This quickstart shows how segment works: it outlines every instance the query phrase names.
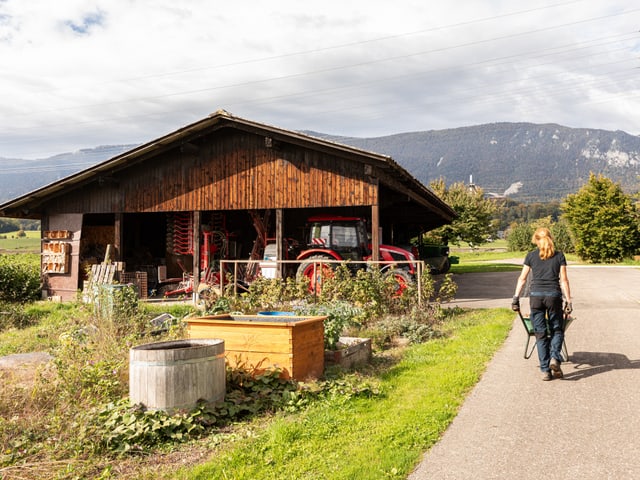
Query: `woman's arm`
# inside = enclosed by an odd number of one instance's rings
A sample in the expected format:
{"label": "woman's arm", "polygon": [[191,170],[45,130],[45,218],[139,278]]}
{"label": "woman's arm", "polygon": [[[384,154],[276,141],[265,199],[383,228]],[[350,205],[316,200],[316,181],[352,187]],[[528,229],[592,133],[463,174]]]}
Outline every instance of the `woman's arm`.
{"label": "woman's arm", "polygon": [[565,264],[560,267],[560,286],[565,298],[565,300],[568,304],[572,303],[571,296],[570,286],[567,273],[567,268]]}
{"label": "woman's arm", "polygon": [[530,267],[526,265],[524,265],[520,275],[517,281],[516,287],[515,290],[514,297],[519,297],[522,289],[524,286],[526,282],[528,275],[530,271]]}

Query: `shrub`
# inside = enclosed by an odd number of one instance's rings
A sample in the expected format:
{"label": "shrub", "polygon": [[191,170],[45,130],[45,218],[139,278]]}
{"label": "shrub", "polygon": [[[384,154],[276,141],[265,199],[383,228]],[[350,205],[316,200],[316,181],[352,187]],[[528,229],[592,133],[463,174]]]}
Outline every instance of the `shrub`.
{"label": "shrub", "polygon": [[573,236],[571,233],[570,227],[567,221],[561,218],[559,221],[552,224],[550,228],[554,241],[557,250],[561,251],[564,253],[575,253],[575,246]]}
{"label": "shrub", "polygon": [[549,217],[546,217],[530,223],[520,223],[512,225],[507,238],[509,251],[531,251],[536,247],[531,241],[533,235],[536,229],[540,227],[547,227],[551,231],[556,249],[565,253],[575,253],[573,237],[568,224],[563,218],[556,222]]}
{"label": "shrub", "polygon": [[106,339],[97,327],[90,325],[71,330],[60,336],[60,344],[54,352],[54,363],[56,367],[58,396],[68,402],[75,402],[88,401],[92,403],[102,403],[115,400],[125,393],[126,389],[121,380],[125,375],[126,363],[125,348],[118,348],[117,344],[109,345],[105,343],[116,339]]}
{"label": "shrub", "polygon": [[35,300],[39,298],[41,294],[41,281],[39,268],[39,264],[33,258],[38,256],[22,255],[4,255],[0,254],[0,300],[11,302],[26,302]]}
{"label": "shrub", "polygon": [[[323,278],[322,287],[316,295],[310,294],[308,280],[297,282],[291,277],[286,280],[259,278],[249,286],[248,291],[238,296],[226,296],[218,297],[207,305],[206,312],[210,314],[236,312],[251,313],[262,310],[280,310],[293,311],[300,315],[326,315],[328,319],[324,322],[325,334],[325,348],[332,350],[345,330],[366,327],[368,323],[387,315],[402,315],[406,312],[421,309],[425,314],[436,319],[439,314],[439,303],[451,300],[456,292],[456,286],[449,274],[437,283],[428,271],[424,270],[419,282],[414,282],[407,285],[405,290],[399,296],[397,282],[391,272],[378,269],[359,269],[354,273],[348,264],[341,264],[333,270],[332,274]],[[420,296],[421,304],[417,303]]]}
{"label": "shrub", "polygon": [[343,300],[325,304],[312,304],[298,308],[297,310],[300,315],[315,315],[328,316],[324,323],[324,343],[325,349],[331,350],[335,350],[339,338],[348,327],[357,324],[358,317],[362,314],[362,310],[349,302]]}
{"label": "shrub", "polygon": [[247,292],[242,293],[239,300],[235,305],[231,303],[228,305],[236,310],[252,311],[253,310],[273,310],[277,308],[282,311],[282,306],[285,306],[299,299],[303,299],[308,296],[308,289],[306,285],[296,282],[295,278],[279,279],[274,278],[258,277],[250,286]]}
{"label": "shrub", "polygon": [[524,251],[526,252],[532,250],[534,247],[531,241],[534,231],[533,226],[528,223],[516,223],[511,225],[507,238],[508,247],[509,251]]}

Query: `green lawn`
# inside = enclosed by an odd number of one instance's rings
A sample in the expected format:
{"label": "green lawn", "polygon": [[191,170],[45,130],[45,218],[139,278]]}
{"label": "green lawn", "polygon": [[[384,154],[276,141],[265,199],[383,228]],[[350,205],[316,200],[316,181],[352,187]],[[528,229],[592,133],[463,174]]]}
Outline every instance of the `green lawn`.
{"label": "green lawn", "polygon": [[18,233],[16,230],[15,232],[11,232],[0,234],[0,252],[9,253],[40,252],[41,244],[41,231],[25,231],[26,237],[18,237]]}
{"label": "green lawn", "polygon": [[358,479],[405,478],[419,461],[423,453],[435,444],[453,419],[468,393],[479,379],[496,350],[504,341],[513,322],[513,313],[505,309],[469,312],[455,319],[449,336],[407,348],[399,362],[379,377],[382,395],[346,401],[340,397],[314,405],[300,414],[278,415],[266,427],[257,429],[242,439],[231,440],[215,452],[207,463],[169,474],[166,478],[199,479],[327,479]]}
{"label": "green lawn", "polygon": [[523,259],[526,254],[525,252],[511,252],[507,251],[507,244],[505,240],[499,240],[472,250],[467,247],[451,247],[451,256],[457,257],[459,263],[453,263],[451,267],[451,272],[459,274],[463,273],[513,271],[522,269],[522,265],[516,261]]}

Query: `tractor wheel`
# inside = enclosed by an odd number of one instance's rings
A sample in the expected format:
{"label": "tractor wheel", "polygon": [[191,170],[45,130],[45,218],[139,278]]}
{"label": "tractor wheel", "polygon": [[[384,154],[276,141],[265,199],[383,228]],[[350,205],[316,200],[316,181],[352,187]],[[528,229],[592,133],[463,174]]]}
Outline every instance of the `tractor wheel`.
{"label": "tractor wheel", "polygon": [[445,274],[448,272],[449,272],[451,265],[449,258],[447,257],[441,266],[439,272],[441,274]]}
{"label": "tractor wheel", "polygon": [[324,279],[333,277],[334,273],[334,264],[324,262],[335,259],[321,255],[315,255],[309,257],[298,267],[296,277],[298,281],[302,281],[306,277],[309,281],[309,291],[313,293],[319,293]]}
{"label": "tractor wheel", "polygon": [[413,283],[413,279],[411,275],[405,270],[396,268],[387,272],[387,276],[393,277],[395,284],[396,288],[394,294],[397,296],[402,296],[409,285]]}

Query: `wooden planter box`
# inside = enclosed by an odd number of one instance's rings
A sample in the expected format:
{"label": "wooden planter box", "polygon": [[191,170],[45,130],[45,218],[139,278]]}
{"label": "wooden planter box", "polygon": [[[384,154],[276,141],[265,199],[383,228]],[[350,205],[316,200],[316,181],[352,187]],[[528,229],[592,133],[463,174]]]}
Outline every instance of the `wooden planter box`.
{"label": "wooden planter box", "polygon": [[372,343],[370,338],[350,337],[340,337],[338,345],[340,349],[329,351],[325,351],[325,363],[333,365],[339,365],[343,368],[348,369],[358,365],[370,363],[372,354]]}
{"label": "wooden planter box", "polygon": [[189,338],[222,338],[225,342],[225,354],[227,362],[232,367],[241,366],[254,369],[258,372],[270,367],[282,368],[282,377],[300,380],[320,377],[324,370],[324,322],[326,316],[303,317],[299,316],[286,316],[230,315],[226,314],[200,317],[186,318]]}

